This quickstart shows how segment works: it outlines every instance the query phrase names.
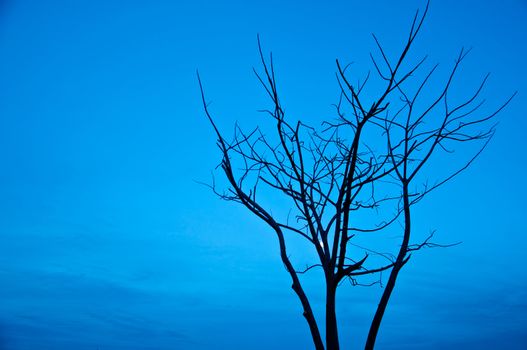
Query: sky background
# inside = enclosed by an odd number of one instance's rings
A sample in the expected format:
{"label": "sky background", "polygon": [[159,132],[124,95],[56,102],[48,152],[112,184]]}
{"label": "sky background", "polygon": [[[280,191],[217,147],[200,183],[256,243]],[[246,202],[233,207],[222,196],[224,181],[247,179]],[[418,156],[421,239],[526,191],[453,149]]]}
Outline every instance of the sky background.
{"label": "sky background", "polygon": [[[248,127],[261,123],[263,116],[255,111],[270,106],[251,69],[259,65],[255,35],[259,32],[265,49],[273,51],[283,103],[291,117],[311,121],[334,115],[331,105],[338,100],[334,58],[353,63],[358,77],[368,72],[368,53],[374,48],[370,33],[375,32],[391,55],[396,55],[404,41],[415,9],[424,6],[424,1],[172,1],[0,1],[0,350],[51,349],[310,349],[311,341],[300,307],[278,255],[275,236],[240,206],[221,201],[197,181],[207,181],[221,157],[212,131],[203,114],[195,72],[199,68],[218,126],[229,133],[235,120]],[[484,73],[493,72],[485,95],[495,107],[517,89],[520,93],[499,118],[498,132],[486,151],[469,170],[416,207],[415,231],[425,233],[436,228],[441,242],[464,241],[455,248],[421,251],[402,272],[379,335],[378,349],[504,348],[527,349],[527,271],[523,265],[527,242],[525,174],[527,170],[525,96],[527,89],[527,2],[523,0],[481,1],[435,0],[414,51],[448,67],[462,46],[474,47],[458,79],[460,93],[475,86]],[[339,320],[343,349],[361,349],[381,289],[344,286],[339,291]],[[305,280],[316,311],[320,315],[323,299],[316,272]]]}

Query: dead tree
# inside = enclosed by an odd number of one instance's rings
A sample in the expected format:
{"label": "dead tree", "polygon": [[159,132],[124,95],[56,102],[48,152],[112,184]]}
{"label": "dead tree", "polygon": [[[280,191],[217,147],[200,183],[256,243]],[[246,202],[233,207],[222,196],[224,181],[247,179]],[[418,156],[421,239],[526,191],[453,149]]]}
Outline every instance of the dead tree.
{"label": "dead tree", "polygon": [[[370,55],[375,79],[382,83],[369,90],[370,74],[361,82],[354,84],[349,77],[349,69],[337,60],[336,65],[340,95],[334,120],[324,122],[320,128],[313,128],[300,121],[291,123],[286,117],[279,96],[272,57],[266,60],[258,39],[258,45],[263,71],[256,75],[272,102],[272,108],[264,111],[274,122],[274,137],[265,133],[258,127],[247,133],[236,125],[233,138],[230,142],[220,131],[211,114],[198,76],[205,112],[216,133],[222,155],[221,168],[228,181],[228,188],[225,192],[219,191],[214,183],[210,187],[224,200],[238,202],[266,223],[277,236],[281,259],[292,280],[292,288],[300,300],[315,349],[339,350],[339,337],[336,313],[336,291],[341,282],[347,279],[354,285],[360,284],[359,279],[385,272],[388,277],[370,327],[365,349],[373,349],[380,325],[400,272],[415,251],[428,247],[444,246],[432,242],[432,235],[418,243],[412,242],[412,208],[428,194],[466,169],[483,150],[494,133],[494,118],[511,100],[490,111],[483,108],[484,100],[480,97],[488,76],[461,102],[452,101],[450,94],[459,69],[469,51],[462,49],[437,90],[427,91],[438,70],[437,65],[426,68],[427,56],[409,65],[410,50],[422,26],[428,9],[428,4],[422,15],[417,11],[402,51],[395,60],[390,60],[378,39],[374,36],[379,53]],[[431,185],[418,177],[429,164],[433,155],[442,153],[449,157],[455,146],[477,143],[473,156]],[[312,307],[298,276],[314,268],[323,269],[326,290],[325,321],[326,335],[322,336]],[[373,242],[389,229],[400,230],[401,240],[394,255],[381,254],[373,248],[364,247],[359,256],[354,241],[361,235],[368,235]],[[317,260],[303,270],[295,269],[287,250],[287,239],[290,234],[302,236],[316,254]],[[266,190],[277,191],[290,206],[296,220],[281,219],[262,203],[258,194]],[[370,227],[361,226],[359,216],[378,210],[389,215]],[[374,254],[388,258],[384,264],[370,258]]]}

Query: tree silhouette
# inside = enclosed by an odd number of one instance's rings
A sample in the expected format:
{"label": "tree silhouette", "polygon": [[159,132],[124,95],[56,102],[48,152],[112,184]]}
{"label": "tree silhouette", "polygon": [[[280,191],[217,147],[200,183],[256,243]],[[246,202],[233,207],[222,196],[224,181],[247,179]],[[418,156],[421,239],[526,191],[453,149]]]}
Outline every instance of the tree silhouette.
{"label": "tree silhouette", "polygon": [[[336,106],[336,118],[324,122],[320,128],[311,127],[300,121],[293,123],[286,118],[278,93],[272,55],[266,59],[258,38],[258,46],[263,72],[256,75],[272,102],[272,107],[264,112],[275,122],[274,135],[270,136],[258,128],[246,133],[236,124],[233,139],[228,141],[219,130],[208,108],[199,74],[198,78],[205,112],[216,133],[222,156],[221,167],[228,181],[228,190],[218,191],[214,180],[210,187],[222,199],[239,203],[265,222],[277,236],[281,259],[292,280],[292,288],[299,299],[316,349],[339,350],[339,337],[336,313],[336,292],[342,281],[349,280],[353,285],[374,283],[360,281],[367,276],[379,276],[382,271],[389,274],[371,324],[365,348],[373,349],[380,326],[399,274],[414,252],[426,247],[446,247],[432,241],[433,233],[419,243],[412,243],[412,208],[428,194],[468,168],[486,146],[494,133],[494,118],[509,102],[514,94],[502,105],[490,111],[483,109],[484,101],[480,96],[488,78],[488,74],[466,98],[456,102],[450,96],[459,68],[470,50],[462,49],[438,89],[436,79],[437,65],[425,68],[426,56],[412,64],[408,63],[410,50],[422,26],[428,10],[428,4],[421,15],[417,10],[402,51],[395,60],[390,60],[377,37],[373,36],[379,53],[370,55],[374,74],[353,85],[349,76],[349,68],[336,61],[340,97]],[[322,268],[326,288],[325,327],[326,333],[323,339],[311,305],[298,276],[315,268]],[[430,184],[419,176],[429,164],[433,155],[442,153],[449,157],[456,146],[477,142],[473,155],[449,173]],[[287,238],[291,234],[300,235],[316,253],[317,261],[302,270],[295,269],[287,250]],[[262,203],[259,194],[267,190],[275,191],[292,207],[286,219],[281,219]],[[389,230],[400,230],[402,237],[393,255],[381,253],[373,242]],[[372,246],[353,244],[360,235],[368,235]],[[366,214],[379,221],[368,227],[360,223]],[[370,88],[371,79],[377,79],[379,83]]]}

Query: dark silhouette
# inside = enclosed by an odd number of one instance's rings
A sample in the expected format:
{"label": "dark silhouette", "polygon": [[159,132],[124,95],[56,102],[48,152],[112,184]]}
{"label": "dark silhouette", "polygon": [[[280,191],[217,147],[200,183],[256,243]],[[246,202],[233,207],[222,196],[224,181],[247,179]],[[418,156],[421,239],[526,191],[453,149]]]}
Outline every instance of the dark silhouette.
{"label": "dark silhouette", "polygon": [[[364,283],[364,279],[373,276],[380,283],[382,271],[389,274],[371,324],[365,348],[373,349],[382,319],[401,270],[410,259],[413,252],[426,247],[446,247],[432,242],[433,234],[419,243],[412,243],[411,219],[413,206],[429,193],[453,178],[468,167],[487,145],[494,132],[493,117],[507,105],[514,95],[498,108],[485,111],[480,96],[489,75],[463,100],[452,101],[449,95],[459,67],[470,50],[462,49],[439,89],[435,79],[436,65],[425,69],[426,56],[412,65],[407,64],[410,49],[421,28],[428,9],[428,4],[422,16],[417,11],[402,51],[395,61],[389,59],[378,39],[374,36],[378,49],[377,56],[371,55],[374,73],[355,85],[350,81],[348,69],[337,60],[337,80],[340,87],[340,97],[336,107],[336,120],[323,122],[320,131],[300,121],[292,123],[286,119],[279,97],[272,57],[265,59],[259,40],[258,45],[264,73],[255,73],[272,101],[272,108],[265,111],[275,123],[275,142],[258,127],[247,133],[236,125],[233,141],[228,141],[219,130],[208,108],[201,83],[198,76],[205,112],[215,130],[222,155],[221,167],[228,181],[228,191],[218,191],[214,181],[210,188],[223,199],[240,203],[266,223],[277,236],[281,259],[292,280],[292,288],[300,300],[316,349],[339,350],[339,337],[336,313],[336,291],[341,282],[347,279],[354,285],[372,285],[371,279]],[[326,290],[325,339],[321,336],[316,318],[298,276],[314,268],[321,268],[324,274]],[[432,184],[417,179],[435,154],[449,155],[454,146],[477,143],[471,157]],[[299,235],[313,248],[318,260],[301,271],[295,268],[287,251],[286,237],[291,234]],[[291,204],[291,212],[284,221],[263,205],[259,194],[266,189],[276,191]],[[402,238],[393,255],[381,253],[374,243],[380,232],[402,232]],[[353,242],[362,235],[370,235],[372,246],[359,246]],[[365,211],[378,222],[367,227],[361,225]],[[371,89],[371,79],[380,81]],[[420,79],[416,75],[424,70]]]}

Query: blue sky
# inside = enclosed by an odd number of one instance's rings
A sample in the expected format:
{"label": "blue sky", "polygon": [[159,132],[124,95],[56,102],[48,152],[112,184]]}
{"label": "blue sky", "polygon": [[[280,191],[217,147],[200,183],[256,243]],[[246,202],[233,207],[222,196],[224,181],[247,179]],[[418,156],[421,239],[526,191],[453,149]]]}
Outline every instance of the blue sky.
{"label": "blue sky", "polygon": [[[4,1],[0,3],[0,315],[0,349],[227,349],[310,348],[310,337],[288,277],[280,261],[274,236],[243,208],[219,200],[196,181],[207,181],[220,159],[213,133],[203,114],[195,72],[199,67],[217,124],[228,133],[236,120],[248,128],[260,122],[263,116],[255,111],[269,105],[251,70],[259,65],[255,34],[260,33],[265,49],[273,51],[283,102],[291,116],[313,122],[331,114],[338,95],[334,76],[335,58],[354,63],[358,77],[367,72],[368,52],[374,48],[370,33],[375,32],[392,54],[401,47],[415,9],[425,4],[421,1],[392,2],[386,1],[251,1]],[[473,47],[457,86],[474,86],[486,72],[493,72],[486,93],[490,105],[497,105],[517,89],[520,94],[499,117],[498,132],[486,151],[467,172],[422,202],[416,210],[416,232],[436,230],[443,241],[464,241],[455,248],[422,251],[402,273],[379,336],[378,349],[498,348],[523,349],[527,346],[527,273],[522,264],[527,238],[524,217],[527,211],[525,119],[527,2],[519,0],[489,1],[436,1],[432,2],[429,16],[415,49],[416,55],[429,54],[432,61],[450,65],[461,46]],[[339,320],[344,348],[360,349],[380,289],[343,286],[339,292]],[[305,279],[317,311],[322,311],[323,295],[316,272]]]}

